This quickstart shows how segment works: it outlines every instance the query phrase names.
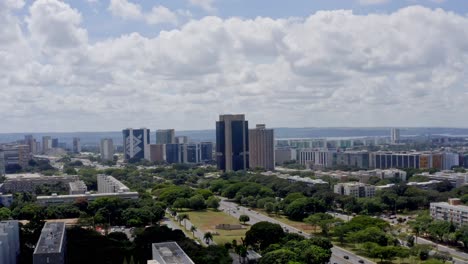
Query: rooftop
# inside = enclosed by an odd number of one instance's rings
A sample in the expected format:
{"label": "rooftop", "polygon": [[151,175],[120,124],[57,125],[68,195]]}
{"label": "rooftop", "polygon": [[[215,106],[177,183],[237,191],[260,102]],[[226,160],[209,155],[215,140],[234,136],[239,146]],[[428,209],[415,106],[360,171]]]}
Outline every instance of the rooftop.
{"label": "rooftop", "polygon": [[180,247],[176,242],[165,242],[163,243],[153,243],[152,245],[153,259],[157,261],[158,263],[163,264],[195,264],[186,254]]}
{"label": "rooftop", "polygon": [[35,249],[34,254],[60,253],[62,249],[62,244],[64,239],[65,231],[65,222],[49,222],[44,225],[40,237]]}

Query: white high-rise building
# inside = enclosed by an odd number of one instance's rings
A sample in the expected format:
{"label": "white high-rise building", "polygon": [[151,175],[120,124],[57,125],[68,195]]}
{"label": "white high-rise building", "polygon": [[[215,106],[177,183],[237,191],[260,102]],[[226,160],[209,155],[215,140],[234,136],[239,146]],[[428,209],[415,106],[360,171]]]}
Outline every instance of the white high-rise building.
{"label": "white high-rise building", "polygon": [[110,138],[103,138],[105,139],[101,139],[100,149],[101,157],[102,160],[108,160],[112,161],[113,159],[114,153],[114,149],[113,140]]}
{"label": "white high-rise building", "polygon": [[52,149],[52,138],[49,136],[43,136],[42,141],[42,150],[43,154],[46,154],[48,150]]}
{"label": "white high-rise building", "polygon": [[391,142],[392,144],[399,143],[400,139],[400,129],[396,128],[392,128],[391,131]]}

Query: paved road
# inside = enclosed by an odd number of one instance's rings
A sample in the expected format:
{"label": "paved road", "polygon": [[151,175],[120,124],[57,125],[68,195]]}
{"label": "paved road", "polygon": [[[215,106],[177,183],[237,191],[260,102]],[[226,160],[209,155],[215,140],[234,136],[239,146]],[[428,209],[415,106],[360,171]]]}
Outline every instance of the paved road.
{"label": "paved road", "polygon": [[415,242],[418,244],[426,244],[435,246],[435,247],[438,251],[442,251],[447,252],[453,256],[455,256],[454,258],[454,262],[452,263],[461,264],[467,264],[468,262],[457,258],[455,257],[459,257],[464,259],[468,259],[468,254],[464,252],[458,251],[452,248],[432,242],[432,241],[419,237],[418,236]]}
{"label": "paved road", "polygon": [[[220,205],[220,209],[236,218],[243,214],[248,215],[250,219],[247,223],[252,225],[259,222],[264,221],[279,224],[286,232],[290,232],[300,234],[306,238],[310,238],[312,236],[296,228],[289,225],[283,223],[277,220],[267,216],[251,210],[247,208],[228,201],[227,202],[226,198],[219,197],[221,200]],[[358,256],[353,253],[339,247],[335,246],[332,249],[332,256],[330,260],[332,264],[349,264],[351,263],[358,264],[359,260],[363,260],[363,263],[367,264],[376,263],[362,257]],[[346,255],[349,259],[345,259]]]}

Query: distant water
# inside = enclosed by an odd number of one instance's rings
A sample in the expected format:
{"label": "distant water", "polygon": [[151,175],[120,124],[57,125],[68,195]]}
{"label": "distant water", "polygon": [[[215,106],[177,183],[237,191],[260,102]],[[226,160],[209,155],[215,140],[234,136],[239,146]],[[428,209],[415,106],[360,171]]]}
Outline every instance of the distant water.
{"label": "distant water", "polygon": [[[390,128],[275,128],[275,138],[342,138],[365,137],[378,137],[390,135]],[[115,145],[122,145],[122,132],[113,132],[76,132],[58,133],[54,132],[48,133],[31,133],[38,141],[42,140],[42,136],[50,136],[53,138],[58,138],[60,142],[64,142],[71,147],[73,137],[80,137],[82,145],[98,145],[101,138],[112,138]],[[461,136],[468,135],[468,128],[400,128],[400,132],[402,136],[429,135]],[[176,136],[188,136],[193,142],[210,141],[215,142],[215,130],[193,130],[189,131],[176,131]],[[25,133],[8,133],[0,134],[0,143],[6,143],[24,139]],[[151,136],[150,141],[155,143],[155,131],[151,131]]]}

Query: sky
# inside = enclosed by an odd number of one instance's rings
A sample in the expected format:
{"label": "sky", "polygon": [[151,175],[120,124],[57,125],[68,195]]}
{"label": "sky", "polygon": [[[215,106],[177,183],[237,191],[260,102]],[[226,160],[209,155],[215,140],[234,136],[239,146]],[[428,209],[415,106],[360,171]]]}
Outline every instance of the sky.
{"label": "sky", "polygon": [[127,127],[172,128],[179,130],[214,129],[219,114],[244,113],[251,126],[263,122],[269,127],[419,127],[468,127],[468,2],[464,0],[163,0],[0,0],[0,133],[32,132],[116,131]]}

